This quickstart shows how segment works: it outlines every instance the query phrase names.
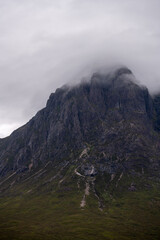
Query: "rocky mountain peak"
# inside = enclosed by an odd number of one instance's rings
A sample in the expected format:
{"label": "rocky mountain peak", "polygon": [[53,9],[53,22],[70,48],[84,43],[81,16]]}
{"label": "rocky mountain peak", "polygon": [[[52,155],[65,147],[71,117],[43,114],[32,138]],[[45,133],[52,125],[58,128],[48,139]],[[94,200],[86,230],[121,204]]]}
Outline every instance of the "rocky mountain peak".
{"label": "rocky mountain peak", "polygon": [[[139,163],[146,167],[151,156],[156,159],[158,148],[153,146],[152,142],[157,141],[154,132],[153,122],[154,110],[153,101],[147,89],[141,87],[134,81],[132,72],[126,68],[121,68],[110,74],[94,73],[90,81],[78,85],[73,87],[65,86],[56,90],[50,97],[45,108],[38,112],[27,124],[16,131],[9,137],[0,141],[0,173],[4,175],[11,171],[28,171],[32,168],[36,168],[41,164],[45,164],[49,161],[57,165],[62,164],[65,158],[69,161],[73,161],[77,158],[79,153],[87,146],[95,150],[88,155],[87,164],[92,159],[95,170],[98,163],[102,160],[100,156],[105,155],[105,161],[108,161],[107,171],[115,171],[121,166],[120,162],[123,158],[125,168],[132,170],[133,163],[143,155],[143,160]],[[113,159],[113,154],[119,162],[115,165],[113,170],[109,159]],[[106,169],[106,163],[103,163],[103,168]]]}
{"label": "rocky mountain peak", "polygon": [[118,77],[125,74],[133,74],[131,70],[126,67],[122,67],[116,70],[115,71],[115,75]]}
{"label": "rocky mountain peak", "polygon": [[97,72],[93,74],[90,81],[92,85],[107,87],[117,88],[126,87],[140,87],[140,83],[139,85],[131,70],[125,67],[122,67],[108,73],[104,74]]}
{"label": "rocky mountain peak", "polygon": [[[129,69],[122,68],[108,74],[95,73],[88,81],[72,86],[64,86],[51,94],[45,108],[41,110],[25,125],[15,131],[8,137],[0,140],[0,195],[1,203],[0,210],[1,233],[8,234],[8,238],[1,234],[1,239],[22,239],[25,233],[30,233],[24,239],[63,239],[92,239],[94,235],[86,228],[89,221],[89,228],[94,229],[97,222],[96,239],[122,239],[126,239],[130,236],[136,239],[159,239],[159,219],[160,193],[160,96],[151,97],[146,88],[140,86]],[[80,233],[82,222],[85,230],[84,238]],[[115,220],[112,234],[110,234],[110,228]],[[33,229],[37,229],[36,235],[32,234]],[[116,235],[113,235],[117,226],[118,230]],[[137,213],[140,220],[137,225]],[[25,227],[19,232],[19,226]],[[43,237],[39,234],[42,228]],[[78,234],[75,235],[76,225]],[[17,230],[13,231],[17,223]],[[157,225],[157,234],[155,235],[156,227]],[[31,220],[30,229],[28,224]],[[47,229],[45,233],[43,226]],[[50,233],[55,230],[54,235]],[[59,235],[56,234],[59,228]],[[130,235],[126,232],[130,230]],[[148,234],[148,228],[151,234]],[[22,238],[19,237],[22,232]]]}

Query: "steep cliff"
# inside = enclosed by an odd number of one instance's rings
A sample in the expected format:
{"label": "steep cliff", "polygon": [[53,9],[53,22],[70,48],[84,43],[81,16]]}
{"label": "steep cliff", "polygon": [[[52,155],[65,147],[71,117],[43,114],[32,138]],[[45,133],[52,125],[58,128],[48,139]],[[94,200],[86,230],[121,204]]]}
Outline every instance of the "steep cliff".
{"label": "steep cliff", "polygon": [[[157,128],[157,106],[146,88],[137,84],[132,72],[126,68],[121,68],[107,75],[95,73],[88,82],[83,82],[73,87],[65,86],[52,93],[45,108],[38,112],[27,124],[15,131],[7,138],[0,140],[0,175],[4,176],[10,171],[25,172],[51,161],[53,165],[62,164],[64,160],[72,161],[76,160],[85,149],[89,152],[85,160],[86,164],[95,165],[96,171],[106,171],[112,174],[121,169],[125,171],[155,171],[159,165],[159,153],[160,149],[159,142],[159,134]],[[80,166],[83,159],[78,159]]]}
{"label": "steep cliff", "polygon": [[87,81],[71,87],[65,86],[52,93],[45,108],[40,111],[25,125],[15,131],[8,137],[0,140],[0,239],[4,240],[9,239],[30,239],[37,240],[41,239],[50,240],[56,239],[103,240],[109,239],[142,240],[158,240],[160,235],[160,110],[160,100],[159,95],[151,96],[146,88],[138,84],[131,71],[125,67],[108,74],[96,73]]}

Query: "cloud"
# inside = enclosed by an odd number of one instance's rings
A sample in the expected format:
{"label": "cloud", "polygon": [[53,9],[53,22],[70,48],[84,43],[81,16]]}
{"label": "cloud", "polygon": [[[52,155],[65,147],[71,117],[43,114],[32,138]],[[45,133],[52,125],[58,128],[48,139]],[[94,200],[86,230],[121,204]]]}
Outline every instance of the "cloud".
{"label": "cloud", "polygon": [[160,87],[160,72],[159,68],[160,56],[160,16],[159,14],[160,4],[159,0],[121,0],[117,1],[105,0],[41,0],[30,0],[26,1],[22,0],[0,0],[0,66],[0,82],[1,86],[0,91],[0,136],[8,135],[15,127],[19,126],[27,121],[40,109],[45,106],[46,101],[51,92],[55,91],[56,88],[70,81],[75,82],[84,76],[101,68],[106,68],[112,65],[123,64],[130,68],[141,83],[147,85],[151,92],[157,91]]}

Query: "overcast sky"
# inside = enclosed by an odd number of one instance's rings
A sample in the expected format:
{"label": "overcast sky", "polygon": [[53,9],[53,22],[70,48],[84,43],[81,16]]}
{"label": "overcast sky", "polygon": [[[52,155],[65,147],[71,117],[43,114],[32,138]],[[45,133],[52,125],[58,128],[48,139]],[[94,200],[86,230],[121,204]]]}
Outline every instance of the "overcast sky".
{"label": "overcast sky", "polygon": [[40,109],[44,106],[51,92],[54,92],[56,88],[69,81],[76,81],[88,74],[96,71],[100,68],[120,64],[128,66],[141,83],[145,84],[153,92],[160,88],[160,0],[60,0],[0,0],[0,137],[7,136],[12,131],[26,122]]}

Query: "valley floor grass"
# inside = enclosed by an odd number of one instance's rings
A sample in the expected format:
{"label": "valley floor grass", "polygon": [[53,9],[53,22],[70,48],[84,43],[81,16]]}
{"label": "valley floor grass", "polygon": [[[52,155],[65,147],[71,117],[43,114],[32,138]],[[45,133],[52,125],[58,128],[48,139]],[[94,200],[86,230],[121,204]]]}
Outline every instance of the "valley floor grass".
{"label": "valley floor grass", "polygon": [[82,193],[78,193],[73,191],[43,194],[28,194],[20,196],[10,197],[2,197],[0,200],[0,240],[81,240],[101,240],[105,239],[112,240],[160,240],[160,193],[155,190],[149,191],[129,192],[119,197],[114,198],[111,203],[106,204],[102,212],[98,208],[97,200],[91,193],[87,198],[87,204],[82,210],[80,207]]}

